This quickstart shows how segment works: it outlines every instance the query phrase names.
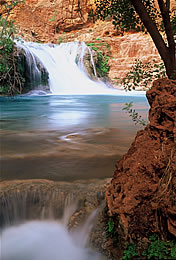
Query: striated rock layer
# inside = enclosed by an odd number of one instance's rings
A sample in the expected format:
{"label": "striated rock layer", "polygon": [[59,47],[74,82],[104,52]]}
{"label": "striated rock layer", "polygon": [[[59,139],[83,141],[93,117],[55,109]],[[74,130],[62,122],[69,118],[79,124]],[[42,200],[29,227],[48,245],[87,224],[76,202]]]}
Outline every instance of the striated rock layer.
{"label": "striated rock layer", "polygon": [[147,92],[147,98],[151,107],[149,113],[149,123],[144,130],[139,131],[129,150],[116,165],[116,169],[111,183],[106,191],[106,199],[110,215],[115,217],[117,227],[117,231],[122,243],[126,240],[133,241],[137,240],[142,237],[146,237],[153,232],[159,232],[163,234],[163,237],[169,237],[176,236],[176,80],[160,79],[153,83],[152,89]]}

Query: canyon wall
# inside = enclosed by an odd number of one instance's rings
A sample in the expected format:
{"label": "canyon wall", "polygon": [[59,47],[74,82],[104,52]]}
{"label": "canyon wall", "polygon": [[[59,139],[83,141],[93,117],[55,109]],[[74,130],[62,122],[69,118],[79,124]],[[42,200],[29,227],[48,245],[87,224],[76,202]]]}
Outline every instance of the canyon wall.
{"label": "canyon wall", "polygon": [[82,28],[86,24],[88,23],[88,14],[92,7],[93,1],[94,0],[35,0],[26,0],[25,3],[17,6],[11,11],[11,18],[13,18],[18,26],[20,31],[24,34],[30,38],[34,36],[36,40],[44,42],[52,41],[52,37],[59,32],[67,32],[73,30]]}
{"label": "canyon wall", "polygon": [[[79,41],[84,41],[87,43],[95,42],[98,37],[102,42],[106,42],[110,47],[110,51],[108,52],[109,58],[110,56],[108,63],[110,67],[109,73],[109,77],[114,87],[121,88],[118,84],[118,80],[124,77],[134,63],[136,59],[140,59],[143,61],[151,61],[160,62],[161,60],[151,38],[148,34],[131,32],[129,33],[125,33],[123,36],[113,28],[112,21],[98,21],[95,23],[89,20],[88,13],[94,5],[95,0],[26,0],[25,4],[15,7],[11,12],[11,18],[13,18],[19,29],[19,32],[23,34],[25,40],[36,41],[43,43],[49,42],[58,43],[78,40]],[[172,8],[175,6],[174,1],[171,1]]]}
{"label": "canyon wall", "polygon": [[[18,26],[20,31],[30,40],[34,38],[39,41],[44,42],[56,42],[56,37],[55,37],[58,33],[62,33],[72,31],[79,30],[84,27],[93,27],[92,21],[90,21],[89,17],[89,13],[91,9],[95,7],[95,0],[25,0],[25,3],[17,6],[11,11],[11,18],[13,18]],[[4,5],[5,1],[10,2],[10,0],[2,0],[0,7],[0,13],[3,14]],[[171,9],[176,8],[175,4],[175,0],[171,0]]]}

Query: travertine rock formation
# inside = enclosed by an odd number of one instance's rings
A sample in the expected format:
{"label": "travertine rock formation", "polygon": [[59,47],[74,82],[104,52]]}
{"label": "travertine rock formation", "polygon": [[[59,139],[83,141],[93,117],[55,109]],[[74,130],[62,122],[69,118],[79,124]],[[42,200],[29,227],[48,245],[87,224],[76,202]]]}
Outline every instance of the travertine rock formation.
{"label": "travertine rock formation", "polygon": [[176,81],[172,81],[167,79],[159,79],[153,83],[153,87],[147,93],[148,100],[151,107],[149,113],[149,123],[145,129],[138,132],[136,137],[129,150],[116,165],[116,170],[110,185],[106,192],[106,198],[110,215],[114,216],[117,221],[118,233],[122,240],[137,240],[148,235],[152,232],[161,232],[167,237],[171,235],[176,237],[176,148]]}

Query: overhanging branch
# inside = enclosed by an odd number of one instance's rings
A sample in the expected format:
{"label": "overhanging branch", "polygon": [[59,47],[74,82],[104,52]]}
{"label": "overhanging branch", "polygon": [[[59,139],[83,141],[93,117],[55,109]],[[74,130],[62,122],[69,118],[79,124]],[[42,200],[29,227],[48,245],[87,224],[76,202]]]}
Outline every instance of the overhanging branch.
{"label": "overhanging branch", "polygon": [[150,35],[160,55],[164,62],[164,64],[167,60],[169,53],[169,51],[156,25],[151,18],[146,10],[145,6],[144,5],[141,0],[130,0],[134,7],[137,13],[141,19],[143,23]]}
{"label": "overhanging branch", "polygon": [[158,0],[158,4],[160,9],[163,20],[164,25],[167,38],[169,51],[171,55],[175,56],[175,44],[173,36],[173,32],[171,26],[170,20],[169,11],[163,0]]}

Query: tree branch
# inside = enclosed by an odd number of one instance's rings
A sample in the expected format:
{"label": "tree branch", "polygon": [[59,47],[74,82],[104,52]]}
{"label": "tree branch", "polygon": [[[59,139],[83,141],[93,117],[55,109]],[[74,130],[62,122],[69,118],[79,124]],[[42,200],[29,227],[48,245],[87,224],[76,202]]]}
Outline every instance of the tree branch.
{"label": "tree branch", "polygon": [[170,0],[166,0],[166,7],[169,12],[170,10]]}
{"label": "tree branch", "polygon": [[169,11],[163,0],[158,0],[158,4],[161,12],[162,18],[163,16],[163,21],[164,25],[167,38],[169,50],[170,54],[174,56],[172,57],[175,57],[175,44],[173,36],[173,34],[170,21]]}
{"label": "tree branch", "polygon": [[144,5],[141,0],[130,0],[134,7],[136,11],[143,23],[150,35],[159,53],[165,64],[167,64],[167,60],[169,55],[169,51],[156,25],[151,18],[146,10],[145,6]]}

